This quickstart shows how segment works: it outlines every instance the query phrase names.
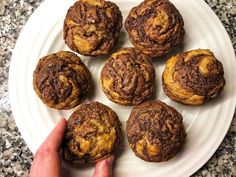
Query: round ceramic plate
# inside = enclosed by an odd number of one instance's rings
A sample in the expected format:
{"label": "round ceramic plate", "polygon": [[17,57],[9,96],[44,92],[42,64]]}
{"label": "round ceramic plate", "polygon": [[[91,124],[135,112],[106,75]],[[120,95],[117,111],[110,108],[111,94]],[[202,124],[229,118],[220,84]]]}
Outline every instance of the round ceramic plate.
{"label": "round ceramic plate", "polygon": [[[236,75],[236,68],[234,52],[228,36],[224,28],[217,17],[204,1],[200,0],[172,0],[181,13],[184,19],[186,34],[182,48],[172,53],[172,54],[198,48],[208,48],[213,51],[218,59],[223,63],[226,81],[226,86],[222,94],[218,97],[202,106],[193,107],[189,107],[173,102],[164,94],[161,84],[161,77],[167,57],[153,61],[156,69],[156,92],[155,99],[159,99],[174,107],[183,115],[184,121],[188,136],[183,150],[173,159],[164,163],[149,163],[141,160],[135,156],[128,146],[125,134],[125,125],[130,113],[132,107],[120,106],[109,101],[104,94],[99,83],[99,78],[100,72],[108,56],[93,58],[81,56],[81,57],[92,73],[95,84],[96,85],[94,95],[85,101],[98,101],[107,105],[117,112],[122,123],[124,138],[124,143],[120,148],[120,155],[116,160],[114,171],[115,176],[126,177],[131,176],[142,177],[147,176],[151,177],[182,176],[188,176],[192,174],[202,166],[213,154],[222,141],[230,125],[233,115],[235,107],[236,89],[235,81]],[[40,100],[34,92],[32,81],[33,72],[39,59],[45,55],[62,50],[69,50],[63,40],[62,27],[63,29],[63,21],[68,8],[76,1],[74,0],[61,0],[56,2],[52,0],[45,0],[30,18],[26,25],[22,31],[15,47],[11,61],[9,83],[10,100],[13,113],[16,123],[24,139],[32,152],[35,153],[39,146],[56,124],[60,117],[69,117],[73,110],[65,111],[60,111],[47,108]],[[66,176],[91,176],[95,166],[79,168],[74,168],[63,163],[63,170],[66,171]],[[122,12],[124,20],[132,7],[140,3],[140,1],[114,0],[120,8]],[[116,49],[123,47],[132,46],[126,32],[123,27]]]}

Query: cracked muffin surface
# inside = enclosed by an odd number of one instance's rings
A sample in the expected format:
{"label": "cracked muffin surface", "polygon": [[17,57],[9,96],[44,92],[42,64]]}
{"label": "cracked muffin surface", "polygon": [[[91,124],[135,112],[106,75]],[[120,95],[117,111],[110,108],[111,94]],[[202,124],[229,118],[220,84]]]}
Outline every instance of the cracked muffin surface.
{"label": "cracked muffin surface", "polygon": [[112,50],[118,39],[119,34],[122,27],[122,15],[119,8],[116,4],[109,1],[99,0],[78,0],[74,5],[70,7],[67,13],[66,17],[64,21],[64,39],[66,43],[70,49],[83,55],[90,56],[97,56],[107,54]]}
{"label": "cracked muffin surface", "polygon": [[171,58],[167,61],[165,69],[162,76],[163,88],[167,96],[169,96],[172,100],[188,105],[200,105],[204,103],[208,100],[214,98],[222,92],[225,85],[224,73],[222,64],[214,55],[210,50],[204,49],[198,49],[194,50],[180,54]]}
{"label": "cracked muffin surface", "polygon": [[91,86],[91,73],[85,65],[77,55],[71,52],[65,51],[61,51],[56,53],[48,55],[40,59],[37,65],[33,75],[33,83],[34,89],[37,94],[44,104],[51,108],[60,109],[70,109],[76,106],[82,102],[85,98],[90,90]]}
{"label": "cracked muffin surface", "polygon": [[183,40],[185,32],[183,26],[184,28],[184,22],[182,16],[176,8],[170,1],[166,0],[145,0],[140,4],[132,9],[129,14],[127,18],[125,23],[125,27],[128,33],[132,43],[134,46],[136,48],[142,52],[152,57],[159,57],[171,51],[174,47],[179,45]]}
{"label": "cracked muffin surface", "polygon": [[139,104],[151,96],[154,90],[155,84],[155,70],[151,62],[151,58],[134,48],[124,48],[112,54],[112,56],[108,59],[103,68],[101,72],[101,76],[100,76],[102,88],[107,97],[112,101],[118,104],[123,105],[135,105]]}
{"label": "cracked muffin surface", "polygon": [[121,124],[116,114],[113,110],[106,106],[98,102],[93,102],[88,104],[83,104],[78,107],[70,117],[67,123],[67,126],[62,145],[62,155],[65,160],[71,163],[76,164],[91,163],[95,163],[100,160],[104,159],[113,154],[114,154],[121,142],[122,135],[121,128]]}
{"label": "cracked muffin surface", "polygon": [[146,102],[134,107],[130,115],[126,125],[126,129],[129,145],[137,157],[150,162],[161,162],[166,161],[174,157],[182,149],[187,134],[186,133],[183,123],[183,119],[180,113],[179,113],[173,108],[160,101],[153,101],[151,102]]}

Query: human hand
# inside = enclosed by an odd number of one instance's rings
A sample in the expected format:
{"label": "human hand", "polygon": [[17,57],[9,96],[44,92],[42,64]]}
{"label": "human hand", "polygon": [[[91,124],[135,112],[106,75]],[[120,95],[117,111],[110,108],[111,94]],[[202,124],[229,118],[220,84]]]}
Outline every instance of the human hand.
{"label": "human hand", "polygon": [[[62,117],[59,122],[39,148],[36,153],[31,167],[29,177],[61,177],[61,162],[59,152],[61,143],[65,132],[66,124],[66,120]],[[111,156],[106,159],[100,161],[96,164],[96,168],[93,177],[111,177],[111,169],[114,156]]]}

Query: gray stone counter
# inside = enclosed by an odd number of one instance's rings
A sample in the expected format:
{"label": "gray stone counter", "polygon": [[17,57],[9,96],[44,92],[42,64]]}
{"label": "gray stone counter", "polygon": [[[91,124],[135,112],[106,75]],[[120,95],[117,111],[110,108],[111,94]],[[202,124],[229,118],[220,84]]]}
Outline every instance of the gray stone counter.
{"label": "gray stone counter", "polygon": [[[12,115],[9,103],[8,94],[8,72],[12,51],[20,31],[25,24],[28,18],[43,0],[0,0],[0,177],[27,176],[33,156],[21,136],[17,128]],[[225,139],[211,159],[199,170],[192,176],[205,176],[209,177],[218,176],[236,176],[236,115],[234,115],[234,119]],[[236,0],[205,0],[215,12],[222,22],[231,38],[235,50],[236,48]]]}

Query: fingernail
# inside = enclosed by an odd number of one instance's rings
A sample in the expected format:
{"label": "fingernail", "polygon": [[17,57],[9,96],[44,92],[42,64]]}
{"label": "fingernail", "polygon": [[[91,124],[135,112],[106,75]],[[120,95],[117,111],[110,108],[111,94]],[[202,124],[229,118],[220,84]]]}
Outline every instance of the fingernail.
{"label": "fingernail", "polygon": [[112,156],[111,156],[106,159],[106,163],[110,166],[112,165],[114,158],[113,154]]}

